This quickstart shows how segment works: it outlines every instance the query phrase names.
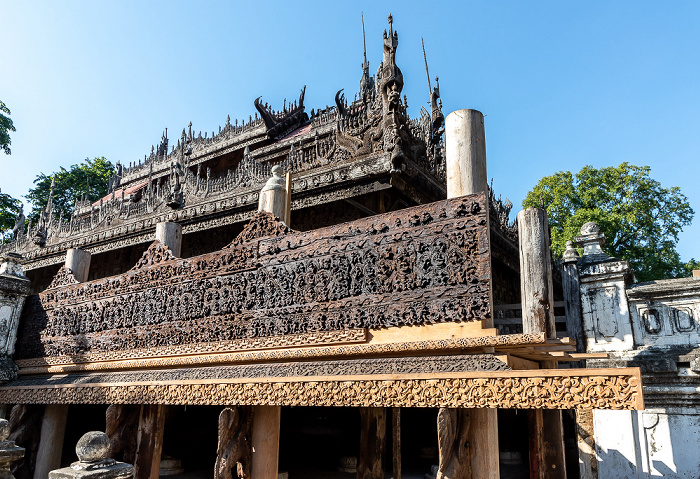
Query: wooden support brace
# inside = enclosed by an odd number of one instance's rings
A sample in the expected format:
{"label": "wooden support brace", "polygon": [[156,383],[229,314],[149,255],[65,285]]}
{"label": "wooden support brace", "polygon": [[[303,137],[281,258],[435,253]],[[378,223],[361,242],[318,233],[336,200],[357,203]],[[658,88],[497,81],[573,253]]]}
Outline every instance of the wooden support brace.
{"label": "wooden support brace", "polygon": [[385,446],[386,432],[386,413],[387,409],[383,407],[376,407],[366,408],[364,407],[360,409],[360,420],[361,426],[359,455],[357,473],[357,479],[384,479],[383,458]]}
{"label": "wooden support brace", "polygon": [[135,460],[135,468],[134,479],[159,479],[160,464],[163,442],[163,435],[165,419],[166,406],[162,405],[154,405],[148,404],[141,406],[137,439],[137,444]]}
{"label": "wooden support brace", "polygon": [[279,446],[280,432],[281,407],[277,406],[253,406],[252,455],[252,466],[251,477],[257,479],[277,479],[278,475]]}

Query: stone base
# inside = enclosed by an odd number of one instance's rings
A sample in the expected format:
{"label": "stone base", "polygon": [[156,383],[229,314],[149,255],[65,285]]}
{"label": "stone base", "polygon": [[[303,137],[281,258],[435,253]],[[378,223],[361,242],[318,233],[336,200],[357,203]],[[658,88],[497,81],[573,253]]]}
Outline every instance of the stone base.
{"label": "stone base", "polygon": [[17,379],[17,374],[18,368],[11,358],[7,357],[0,357],[0,382],[8,381],[12,380]]}
{"label": "stone base", "polygon": [[182,467],[181,460],[167,456],[161,459],[160,465],[159,476],[167,476],[180,474],[184,472],[184,470]]}

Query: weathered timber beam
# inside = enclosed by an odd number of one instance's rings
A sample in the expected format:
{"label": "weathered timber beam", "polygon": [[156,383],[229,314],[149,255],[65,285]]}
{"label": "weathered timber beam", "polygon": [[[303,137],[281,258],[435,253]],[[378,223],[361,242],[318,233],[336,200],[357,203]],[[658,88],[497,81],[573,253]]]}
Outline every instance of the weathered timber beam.
{"label": "weathered timber beam", "polygon": [[360,411],[360,445],[357,472],[357,479],[384,479],[385,475],[383,468],[383,461],[386,439],[386,423],[387,409],[383,407],[371,407],[367,408],[363,407]]}

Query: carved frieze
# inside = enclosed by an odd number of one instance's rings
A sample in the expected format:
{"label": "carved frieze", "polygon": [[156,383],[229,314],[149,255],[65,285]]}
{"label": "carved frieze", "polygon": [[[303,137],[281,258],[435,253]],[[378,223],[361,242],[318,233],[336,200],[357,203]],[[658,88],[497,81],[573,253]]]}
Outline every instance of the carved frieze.
{"label": "carved frieze", "polygon": [[281,223],[271,224],[270,219],[260,215],[243,235],[222,251],[196,257],[164,262],[100,280],[54,288],[28,298],[20,328],[18,359],[166,346],[323,331],[476,320],[490,318],[489,292],[490,280],[485,196],[480,194],[424,205],[304,233],[288,232]]}
{"label": "carved frieze", "polygon": [[316,378],[200,380],[183,383],[178,381],[149,383],[89,384],[14,387],[10,384],[0,387],[0,403],[13,404],[162,404],[185,405],[268,405],[373,407],[414,407],[554,409],[644,409],[639,368],[622,369],[476,372],[468,373],[438,373],[403,375],[341,376]]}

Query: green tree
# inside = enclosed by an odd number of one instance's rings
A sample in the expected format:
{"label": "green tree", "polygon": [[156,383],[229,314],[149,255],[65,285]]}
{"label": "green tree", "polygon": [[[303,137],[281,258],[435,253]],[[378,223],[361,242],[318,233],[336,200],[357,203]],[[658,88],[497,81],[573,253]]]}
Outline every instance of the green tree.
{"label": "green tree", "polygon": [[568,171],[561,171],[541,179],[523,201],[523,207],[538,207],[543,203],[547,211],[551,232],[552,251],[555,257],[560,257],[565,249],[565,243],[580,234],[580,226],[589,221],[596,221],[607,240],[604,250],[611,255],[629,261],[639,281],[687,276],[687,269],[676,250],[679,232],[691,222],[695,213],[678,187],[665,188],[657,181],[650,177],[650,167],[631,165],[625,162],[617,167],[606,167],[598,169],[588,165],[574,175]]}
{"label": "green tree", "polygon": [[33,221],[37,221],[41,210],[48,203],[52,178],[55,182],[53,198],[54,213],[57,217],[63,210],[65,218],[73,213],[74,203],[76,198],[82,199],[85,194],[90,201],[95,201],[107,194],[109,178],[114,174],[115,168],[104,156],[91,159],[87,158],[83,163],[72,165],[69,170],[61,167],[59,171],[51,175],[39,174],[34,181],[35,187],[30,189],[26,197],[32,203],[32,208],[28,216]]}
{"label": "green tree", "polygon": [[4,102],[0,101],[0,150],[4,151],[5,154],[10,155],[11,151],[10,147],[11,141],[9,132],[15,132],[16,130],[11,119],[4,114],[10,115],[11,113],[9,109]]}
{"label": "green tree", "polygon": [[7,194],[0,192],[0,237],[7,241],[11,238],[7,236],[7,233],[12,231],[18,218],[21,206],[21,202],[17,199]]}

